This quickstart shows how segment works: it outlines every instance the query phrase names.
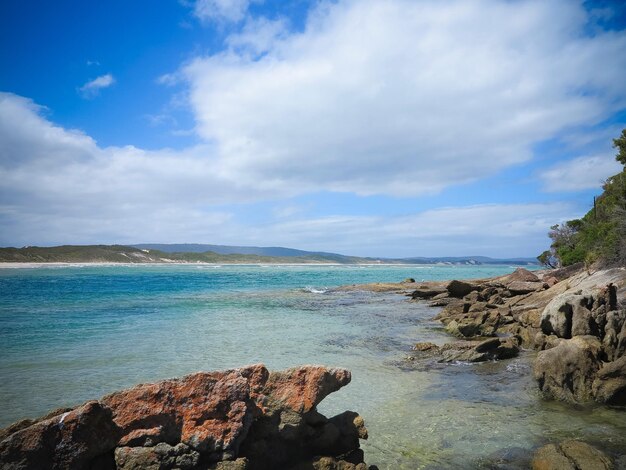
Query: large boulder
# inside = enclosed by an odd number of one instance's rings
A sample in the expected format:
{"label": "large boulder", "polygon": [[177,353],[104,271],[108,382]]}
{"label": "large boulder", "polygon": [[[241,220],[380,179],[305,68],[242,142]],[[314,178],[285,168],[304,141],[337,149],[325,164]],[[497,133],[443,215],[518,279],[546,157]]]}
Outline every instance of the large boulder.
{"label": "large boulder", "polygon": [[610,458],[599,450],[586,443],[576,440],[568,440],[558,444],[549,444],[539,448],[532,459],[532,470],[614,470],[614,465]]}
{"label": "large boulder", "polygon": [[506,283],[517,282],[540,282],[540,280],[535,274],[528,270],[523,268],[517,268],[514,272],[506,276]]}
{"label": "large boulder", "polygon": [[452,297],[458,298],[462,298],[467,295],[471,292],[478,289],[477,287],[467,282],[456,280],[452,280],[446,287],[448,294]]}
{"label": "large boulder", "polygon": [[613,405],[626,405],[626,356],[623,356],[615,361],[603,365],[598,372],[593,384],[593,394],[596,401],[602,403]]}
{"label": "large boulder", "polygon": [[598,371],[602,365],[601,358],[602,351],[600,341],[594,336],[578,336],[568,340],[562,341],[556,346],[550,349],[541,351],[538,355],[533,368],[534,377],[538,384],[540,390],[545,398],[574,403],[581,403],[593,400],[592,385]]}
{"label": "large boulder", "polygon": [[324,397],[350,382],[350,372],[344,369],[330,369],[319,366],[307,366],[271,373],[261,364],[244,368],[215,372],[201,372],[177,379],[142,385],[106,396],[102,400],[90,402],[66,413],[33,422],[24,422],[0,432],[0,467],[9,469],[104,468],[138,469],[143,468],[192,470],[198,468],[241,469],[283,468],[309,461],[316,455],[337,458],[349,453],[358,457],[359,439],[368,437],[362,418],[354,412],[346,412],[330,420],[318,413],[316,407]]}

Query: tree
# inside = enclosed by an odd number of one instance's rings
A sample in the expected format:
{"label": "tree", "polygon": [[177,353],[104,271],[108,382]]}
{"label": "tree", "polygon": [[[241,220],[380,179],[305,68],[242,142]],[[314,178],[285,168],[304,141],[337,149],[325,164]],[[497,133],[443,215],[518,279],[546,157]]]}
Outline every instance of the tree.
{"label": "tree", "polygon": [[559,260],[551,250],[546,250],[537,257],[538,261],[543,265],[549,268],[553,269],[559,267]]}
{"label": "tree", "polygon": [[622,164],[626,165],[626,129],[622,129],[622,134],[619,138],[613,139],[613,147],[619,150],[616,156],[616,160]]}

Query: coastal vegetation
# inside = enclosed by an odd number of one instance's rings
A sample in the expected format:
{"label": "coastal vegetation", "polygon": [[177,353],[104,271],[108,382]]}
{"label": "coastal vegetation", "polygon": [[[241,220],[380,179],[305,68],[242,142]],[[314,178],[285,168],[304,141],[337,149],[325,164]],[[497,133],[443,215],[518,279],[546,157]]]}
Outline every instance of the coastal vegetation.
{"label": "coastal vegetation", "polygon": [[[373,264],[381,263],[410,264],[479,265],[483,264],[506,265],[510,264],[523,265],[536,264],[532,258],[498,259],[481,256],[465,257],[378,258],[349,256],[334,253],[312,252],[276,247],[272,248],[250,247],[232,247],[212,245],[173,245],[161,244],[156,248],[144,248],[152,245],[127,246],[123,245],[68,245],[52,247],[44,247],[30,246],[19,248],[12,247],[0,248],[0,263],[114,263],[202,263],[225,264]],[[223,253],[208,250],[200,251],[205,247],[213,247]],[[280,253],[280,255],[269,255],[264,253]]]}
{"label": "coastal vegetation", "polygon": [[[588,265],[595,263],[605,266],[626,265],[626,167],[621,172],[610,177],[604,182],[602,194],[594,199],[593,207],[580,219],[569,220],[562,224],[553,225],[550,229],[549,236],[552,241],[551,247],[538,256],[538,260],[545,266],[553,268],[571,265],[582,262]],[[613,145],[618,151],[615,159],[626,166],[626,128],[619,138],[613,139]]]}

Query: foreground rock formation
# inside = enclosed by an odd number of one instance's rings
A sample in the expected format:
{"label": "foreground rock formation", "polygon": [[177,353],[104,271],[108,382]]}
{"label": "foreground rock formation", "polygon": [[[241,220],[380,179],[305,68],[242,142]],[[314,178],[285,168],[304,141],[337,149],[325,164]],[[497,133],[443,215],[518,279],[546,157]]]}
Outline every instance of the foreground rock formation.
{"label": "foreground rock formation", "polygon": [[[461,344],[455,343],[439,348],[426,348],[422,345],[416,345],[418,353],[411,356],[438,355],[440,362],[455,360],[470,362],[508,358],[517,355],[516,345],[540,350],[534,365],[534,376],[541,392],[546,398],[575,403],[596,402],[612,405],[626,405],[626,303],[623,299],[626,292],[626,269],[620,268],[590,274],[579,267],[550,271],[540,276],[521,268],[507,276],[484,280],[423,283],[409,294],[413,299],[428,300],[431,306],[443,306],[435,319],[440,320],[448,332],[467,341]],[[494,337],[492,341],[483,341],[487,337]]]}
{"label": "foreground rock formation", "polygon": [[243,368],[216,372],[201,372],[177,379],[142,385],[106,396],[98,401],[91,401],[73,409],[58,410],[37,420],[23,420],[0,432],[0,467],[4,469],[177,469],[250,469],[305,468],[366,470],[358,439],[367,439],[367,432],[362,419],[357,413],[348,411],[329,419],[317,412],[316,407],[327,395],[348,384],[352,378],[348,370],[308,366],[270,373],[262,364]]}

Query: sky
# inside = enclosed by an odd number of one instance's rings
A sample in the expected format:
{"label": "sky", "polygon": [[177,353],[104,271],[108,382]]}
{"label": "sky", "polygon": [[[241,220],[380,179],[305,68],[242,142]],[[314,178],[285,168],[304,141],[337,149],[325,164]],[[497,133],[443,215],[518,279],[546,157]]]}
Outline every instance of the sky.
{"label": "sky", "polygon": [[611,143],[626,126],[626,5],[620,1],[535,0],[280,0],[111,0],[106,2],[7,0],[0,3],[0,246],[79,244],[194,243],[290,247],[360,256],[453,256],[534,257],[549,246],[549,226],[586,214],[605,179],[621,170]]}

